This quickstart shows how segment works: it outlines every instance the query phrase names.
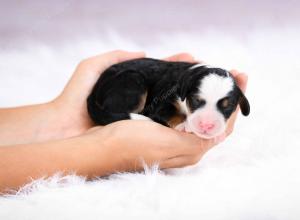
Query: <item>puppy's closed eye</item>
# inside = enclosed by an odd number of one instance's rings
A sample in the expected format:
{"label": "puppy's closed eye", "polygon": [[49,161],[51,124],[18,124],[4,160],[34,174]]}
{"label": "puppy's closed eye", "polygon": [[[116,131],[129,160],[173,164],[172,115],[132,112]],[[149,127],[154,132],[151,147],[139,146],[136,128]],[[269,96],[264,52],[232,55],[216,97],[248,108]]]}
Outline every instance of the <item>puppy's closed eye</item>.
{"label": "puppy's closed eye", "polygon": [[203,99],[193,96],[189,98],[188,99],[188,105],[190,108],[191,112],[195,111],[195,110],[200,108],[206,104],[206,101]]}

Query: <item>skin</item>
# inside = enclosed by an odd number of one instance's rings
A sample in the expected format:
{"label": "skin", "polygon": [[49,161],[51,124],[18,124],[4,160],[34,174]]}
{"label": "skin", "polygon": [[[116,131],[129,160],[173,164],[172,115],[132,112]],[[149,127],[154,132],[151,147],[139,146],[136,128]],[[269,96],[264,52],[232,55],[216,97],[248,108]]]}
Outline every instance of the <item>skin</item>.
{"label": "skin", "polygon": [[[89,118],[86,107],[86,99],[101,73],[110,66],[116,63],[146,56],[141,52],[129,52],[117,50],[83,60],[77,67],[73,75],[61,94],[51,102],[37,105],[14,108],[0,109],[0,158],[0,192],[5,192],[9,189],[16,190],[33,179],[50,176],[57,172],[65,174],[73,172],[91,179],[97,176],[104,176],[115,172],[130,171],[138,171],[143,169],[143,163],[150,165],[158,163],[161,169],[183,167],[197,163],[206,152],[225,138],[232,132],[238,111],[234,112],[228,122],[226,133],[217,138],[209,140],[202,139],[192,134],[177,131],[149,121],[141,121],[125,120],[116,122],[103,127],[95,127]],[[247,79],[246,75],[233,69],[232,73],[243,91],[246,89]],[[178,61],[195,62],[192,56],[184,52],[165,59],[169,61]]]}

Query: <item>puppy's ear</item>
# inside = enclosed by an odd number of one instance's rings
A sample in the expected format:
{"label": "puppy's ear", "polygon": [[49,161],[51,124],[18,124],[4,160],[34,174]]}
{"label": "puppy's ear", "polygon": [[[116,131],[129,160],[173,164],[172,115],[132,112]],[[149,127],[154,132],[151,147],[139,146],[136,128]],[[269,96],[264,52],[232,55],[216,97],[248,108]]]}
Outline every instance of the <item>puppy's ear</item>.
{"label": "puppy's ear", "polygon": [[237,89],[239,93],[239,104],[241,111],[244,116],[248,116],[250,113],[250,105],[247,98],[246,97],[238,86],[237,85]]}
{"label": "puppy's ear", "polygon": [[196,74],[194,74],[191,72],[186,72],[181,78],[179,84],[179,95],[181,99],[181,101],[184,101],[189,92],[192,85],[195,81],[196,77]]}
{"label": "puppy's ear", "polygon": [[[180,89],[179,94],[181,101],[184,101],[187,95],[189,86],[188,83],[189,85],[189,81],[181,79],[184,80],[180,82]],[[185,78],[184,76],[183,78]]]}

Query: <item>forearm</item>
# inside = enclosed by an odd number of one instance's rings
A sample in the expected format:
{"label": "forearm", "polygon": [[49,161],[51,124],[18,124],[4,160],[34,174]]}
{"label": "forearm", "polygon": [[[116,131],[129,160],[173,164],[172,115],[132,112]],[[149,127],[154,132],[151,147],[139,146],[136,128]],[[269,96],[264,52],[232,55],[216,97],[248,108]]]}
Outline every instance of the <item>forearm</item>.
{"label": "forearm", "polygon": [[57,172],[61,172],[64,174],[74,172],[79,175],[90,177],[107,174],[107,173],[112,172],[112,168],[107,160],[109,159],[108,152],[105,147],[96,146],[87,138],[77,137],[64,140],[41,143],[0,147],[0,192],[3,192],[8,189],[16,189],[34,179],[51,176]]}
{"label": "forearm", "polygon": [[70,115],[66,114],[62,117],[60,116],[64,115],[60,113],[60,108],[52,102],[48,103],[14,108],[0,109],[0,146],[37,142],[45,141],[50,140],[56,140],[68,136],[72,136],[67,133],[75,133],[70,126],[63,122]]}

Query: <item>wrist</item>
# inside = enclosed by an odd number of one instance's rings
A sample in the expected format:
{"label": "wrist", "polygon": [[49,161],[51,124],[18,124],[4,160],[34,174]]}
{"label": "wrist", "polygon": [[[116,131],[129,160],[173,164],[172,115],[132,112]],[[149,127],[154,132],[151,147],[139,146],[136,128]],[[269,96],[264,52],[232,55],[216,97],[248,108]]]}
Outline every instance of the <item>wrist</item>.
{"label": "wrist", "polygon": [[77,136],[82,134],[95,125],[90,118],[87,112],[87,107],[85,101],[79,105],[79,103],[74,103],[63,95],[61,95],[52,101],[47,104],[51,110],[56,115],[55,120],[57,132],[60,138],[67,138]]}
{"label": "wrist", "polygon": [[36,115],[36,120],[38,125],[37,127],[36,134],[36,138],[33,142],[45,141],[63,139],[69,137],[71,137],[75,132],[69,124],[68,121],[68,115],[63,112],[61,107],[57,102],[53,101],[50,102],[41,104],[37,106],[39,109],[39,114]]}
{"label": "wrist", "polygon": [[71,143],[72,146],[77,145],[78,147],[73,150],[77,151],[77,155],[78,160],[77,162],[78,168],[76,172],[80,175],[86,176],[90,179],[101,176],[109,175],[110,174],[119,171],[117,158],[118,150],[113,146],[109,140],[106,136],[104,131],[103,133],[101,128],[100,132],[98,131],[85,134],[78,137],[72,138]]}
{"label": "wrist", "polygon": [[62,114],[61,114],[59,109],[54,102],[40,104],[13,108],[1,109],[0,116],[0,143],[3,145],[9,145],[31,143],[38,142],[42,142],[50,140],[56,140],[65,137],[68,130],[63,122]]}

